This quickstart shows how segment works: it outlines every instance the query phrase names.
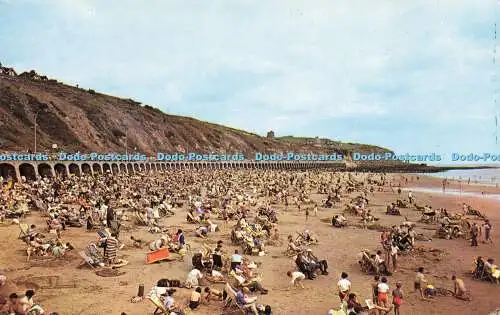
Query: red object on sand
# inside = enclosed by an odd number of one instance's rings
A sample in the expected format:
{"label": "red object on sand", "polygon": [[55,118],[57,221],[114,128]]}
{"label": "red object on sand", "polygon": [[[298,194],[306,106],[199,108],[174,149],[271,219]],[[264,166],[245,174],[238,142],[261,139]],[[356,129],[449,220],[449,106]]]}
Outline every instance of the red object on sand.
{"label": "red object on sand", "polygon": [[170,258],[169,257],[169,252],[168,248],[164,248],[148,253],[147,256],[146,264],[150,264]]}

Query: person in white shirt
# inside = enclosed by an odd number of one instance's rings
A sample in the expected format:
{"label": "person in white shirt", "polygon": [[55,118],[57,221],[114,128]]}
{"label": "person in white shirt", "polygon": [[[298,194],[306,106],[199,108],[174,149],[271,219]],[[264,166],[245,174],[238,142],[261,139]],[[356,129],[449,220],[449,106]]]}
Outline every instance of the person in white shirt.
{"label": "person in white shirt", "polygon": [[242,261],[242,257],[239,253],[238,250],[235,250],[235,251],[231,258],[231,268],[234,270],[236,267],[237,266],[241,265]]}
{"label": "person in white shirt", "polygon": [[189,272],[187,278],[186,283],[186,287],[189,288],[199,286],[199,279],[203,278],[203,275],[200,270],[199,270],[195,268]]}
{"label": "person in white shirt", "polygon": [[351,283],[349,279],[348,281],[348,274],[342,271],[341,278],[338,282],[337,285],[338,288],[340,301],[342,302],[346,299],[350,292],[351,288]]}
{"label": "person in white shirt", "polygon": [[380,282],[377,287],[378,289],[378,302],[379,306],[385,307],[389,307],[389,301],[388,297],[390,288],[388,284],[386,283],[388,282],[386,277],[382,277]]}
{"label": "person in white shirt", "polygon": [[288,271],[287,274],[287,276],[291,278],[289,289],[293,287],[296,288],[294,287],[300,286],[303,290],[304,288],[302,282],[305,278],[305,276],[302,272],[298,271]]}
{"label": "person in white shirt", "polygon": [[390,256],[392,261],[393,271],[394,272],[396,272],[397,268],[397,258],[399,249],[398,248],[395,243],[392,243],[391,246],[391,251]]}

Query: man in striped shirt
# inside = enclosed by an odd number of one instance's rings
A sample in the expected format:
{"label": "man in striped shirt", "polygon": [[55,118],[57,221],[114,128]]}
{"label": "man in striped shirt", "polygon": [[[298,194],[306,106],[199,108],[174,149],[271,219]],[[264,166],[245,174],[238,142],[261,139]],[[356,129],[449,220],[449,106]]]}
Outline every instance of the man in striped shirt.
{"label": "man in striped shirt", "polygon": [[112,233],[111,236],[106,239],[106,246],[105,257],[106,263],[110,264],[110,265],[114,263],[117,256],[118,248],[118,241],[116,237],[116,233]]}

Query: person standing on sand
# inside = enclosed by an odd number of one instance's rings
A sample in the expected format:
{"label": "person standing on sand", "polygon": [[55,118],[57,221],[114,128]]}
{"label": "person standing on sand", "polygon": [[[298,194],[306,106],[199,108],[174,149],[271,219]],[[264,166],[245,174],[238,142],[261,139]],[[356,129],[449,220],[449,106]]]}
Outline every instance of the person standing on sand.
{"label": "person standing on sand", "polygon": [[401,306],[403,302],[403,298],[402,283],[398,281],[396,284],[396,290],[395,288],[392,292],[393,300],[394,311],[394,315],[400,315],[400,306]]}
{"label": "person standing on sand", "polygon": [[307,222],[308,221],[309,213],[309,208],[306,208],[305,212],[305,216]]}
{"label": "person standing on sand", "polygon": [[419,267],[414,281],[414,292],[419,291],[422,300],[427,300],[425,296],[424,295],[424,285],[428,284],[427,283],[427,279],[426,281],[424,273],[424,269],[423,267]]}
{"label": "person standing on sand", "polygon": [[478,245],[478,241],[477,239],[479,235],[479,229],[476,223],[473,223],[470,230],[471,236],[471,246],[473,247],[477,247]]}
{"label": "person standing on sand", "polygon": [[314,210],[314,215],[317,216],[318,212],[318,207],[317,203],[315,203]]}
{"label": "person standing on sand", "polygon": [[490,219],[486,219],[484,225],[483,223],[484,235],[484,239],[483,243],[493,243],[492,239],[491,238],[491,232],[492,226],[489,220]]}
{"label": "person standing on sand", "polygon": [[348,278],[348,274],[344,272],[342,272],[341,277],[337,284],[339,298],[342,303],[348,296],[351,290],[352,285],[349,279]]}

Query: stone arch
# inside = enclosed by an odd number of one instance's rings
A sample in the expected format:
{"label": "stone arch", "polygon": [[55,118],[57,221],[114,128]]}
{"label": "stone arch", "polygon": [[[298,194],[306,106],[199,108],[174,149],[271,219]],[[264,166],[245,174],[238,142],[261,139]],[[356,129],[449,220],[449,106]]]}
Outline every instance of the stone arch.
{"label": "stone arch", "polygon": [[102,165],[103,173],[108,173],[109,170],[110,174],[112,172],[111,167],[108,163],[105,163]]}
{"label": "stone arch", "polygon": [[59,176],[66,177],[68,175],[67,170],[67,169],[66,165],[59,163],[54,166],[54,168],[55,174]]}
{"label": "stone arch", "polygon": [[36,180],[37,175],[36,172],[35,168],[32,164],[26,163],[22,163],[19,167],[19,172],[20,176],[24,176],[26,179],[27,180]]}
{"label": "stone arch", "polygon": [[69,174],[74,174],[72,175],[80,176],[81,174],[80,175],[80,170],[79,165],[75,163],[71,163],[71,165],[70,163],[68,167],[69,171]]}
{"label": "stone arch", "polygon": [[134,173],[134,169],[133,164],[129,163],[127,163],[126,166],[127,171],[129,174],[133,174]]}
{"label": "stone arch", "polygon": [[145,166],[145,170],[148,172],[152,171],[151,170],[151,164],[150,163],[146,163]]}
{"label": "stone arch", "polygon": [[92,174],[92,170],[89,164],[85,163],[84,162],[81,166],[82,175],[83,174],[90,174],[90,175]]}
{"label": "stone arch", "polygon": [[140,166],[140,171],[143,172],[145,171],[145,167],[144,163],[142,163],[138,166]]}
{"label": "stone arch", "polygon": [[134,171],[136,172],[140,172],[140,167],[138,163],[134,163],[133,166]]}
{"label": "stone arch", "polygon": [[43,178],[51,178],[53,175],[53,171],[52,167],[48,164],[47,163],[43,163],[38,165],[38,174]]}
{"label": "stone arch", "polygon": [[120,173],[127,173],[127,167],[125,163],[120,163],[119,167],[120,171]]}
{"label": "stone arch", "polygon": [[95,174],[102,174],[103,172],[101,165],[98,163],[94,163],[92,167],[94,175]]}
{"label": "stone arch", "polygon": [[117,163],[112,163],[111,165],[112,173],[114,174],[118,174],[119,172],[120,171]]}
{"label": "stone arch", "polygon": [[0,166],[0,176],[2,176],[4,180],[8,179],[10,176],[13,180],[17,180],[16,171],[15,167],[11,164],[7,163],[1,163]]}

